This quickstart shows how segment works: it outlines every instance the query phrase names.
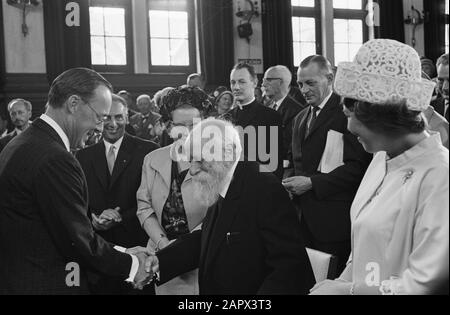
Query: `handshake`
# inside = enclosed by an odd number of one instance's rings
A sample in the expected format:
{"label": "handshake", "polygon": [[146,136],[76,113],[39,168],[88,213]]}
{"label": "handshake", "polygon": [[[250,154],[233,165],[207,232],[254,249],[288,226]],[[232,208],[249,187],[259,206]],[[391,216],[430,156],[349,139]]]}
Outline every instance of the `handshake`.
{"label": "handshake", "polygon": [[139,262],[138,270],[135,277],[133,281],[133,287],[136,289],[141,290],[147,285],[151,283],[157,279],[157,274],[159,271],[159,262],[154,252],[149,251],[146,247],[135,247],[126,250],[126,253],[137,257]]}

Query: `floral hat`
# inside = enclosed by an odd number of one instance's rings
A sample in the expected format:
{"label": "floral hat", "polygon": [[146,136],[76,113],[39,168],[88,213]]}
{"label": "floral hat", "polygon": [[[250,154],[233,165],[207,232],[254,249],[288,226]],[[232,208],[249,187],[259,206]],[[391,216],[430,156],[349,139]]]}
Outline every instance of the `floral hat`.
{"label": "floral hat", "polygon": [[408,108],[415,111],[423,111],[427,109],[430,103],[435,86],[434,82],[422,78],[421,73],[421,63],[419,55],[412,47],[394,40],[382,39],[375,39],[364,44],[359,50],[353,62],[343,62],[339,64],[334,85],[336,93],[344,97],[376,104],[399,104],[405,100]]}

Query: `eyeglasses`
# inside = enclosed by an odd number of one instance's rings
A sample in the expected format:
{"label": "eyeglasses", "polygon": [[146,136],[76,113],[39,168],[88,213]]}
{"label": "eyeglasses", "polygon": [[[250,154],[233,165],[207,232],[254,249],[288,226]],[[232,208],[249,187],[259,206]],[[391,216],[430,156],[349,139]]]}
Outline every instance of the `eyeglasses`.
{"label": "eyeglasses", "polygon": [[284,79],[280,78],[263,78],[263,82],[268,82],[270,83],[276,80],[278,80],[282,81]]}
{"label": "eyeglasses", "polygon": [[94,113],[96,116],[96,123],[99,124],[106,123],[104,122],[108,121],[108,116],[106,115],[99,114],[91,105],[90,103],[83,100]]}

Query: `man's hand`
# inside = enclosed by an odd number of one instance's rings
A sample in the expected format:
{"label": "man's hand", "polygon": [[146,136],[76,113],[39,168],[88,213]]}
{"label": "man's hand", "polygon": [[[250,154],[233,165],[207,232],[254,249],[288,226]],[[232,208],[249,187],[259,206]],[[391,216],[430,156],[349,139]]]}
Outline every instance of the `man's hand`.
{"label": "man's hand", "polygon": [[134,279],[133,283],[133,287],[136,289],[141,290],[152,281],[153,277],[153,273],[149,272],[146,271],[147,267],[147,263],[146,262],[148,258],[153,256],[149,256],[145,253],[141,252],[139,253],[133,254],[138,258],[139,264],[138,270]]}
{"label": "man's hand", "polygon": [[136,255],[142,253],[144,253],[148,255],[152,255],[155,253],[150,250],[144,247],[138,246],[136,247],[127,249],[125,253],[132,255]]}
{"label": "man's hand", "polygon": [[286,190],[291,194],[296,196],[300,196],[307,192],[313,188],[311,179],[309,177],[299,176],[295,176],[297,177],[293,177],[285,179],[282,183]]}
{"label": "man's hand", "polygon": [[120,207],[116,207],[115,209],[110,209],[104,210],[100,216],[100,219],[103,219],[108,221],[112,221],[116,223],[120,223],[122,221],[122,217],[120,213]]}
{"label": "man's hand", "polygon": [[153,275],[159,272],[159,261],[156,255],[151,255],[147,257],[145,264],[145,270]]}

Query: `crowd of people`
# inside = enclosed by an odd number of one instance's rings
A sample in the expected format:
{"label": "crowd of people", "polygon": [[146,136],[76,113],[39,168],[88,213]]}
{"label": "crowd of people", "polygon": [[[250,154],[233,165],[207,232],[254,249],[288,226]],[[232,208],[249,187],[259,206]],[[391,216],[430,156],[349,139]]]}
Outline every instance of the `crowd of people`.
{"label": "crowd of people", "polygon": [[[260,83],[254,68],[246,63],[238,63],[230,72],[230,87],[220,86],[207,94],[202,74],[189,75],[185,85],[135,97],[127,91],[115,92],[110,83],[95,71],[83,68],[70,69],[55,79],[50,89],[45,113],[31,123],[32,104],[25,99],[13,99],[7,106],[13,128],[8,132],[6,119],[0,119],[0,245],[0,294],[141,294],[174,295],[337,294],[436,294],[448,292],[449,248],[448,106],[449,102],[448,54],[441,56],[436,64],[420,57],[413,48],[393,40],[377,39],[362,45],[353,62],[345,62],[333,67],[326,57],[314,54],[300,62],[294,85],[292,72],[282,64],[268,67]],[[333,255],[337,260],[336,275],[317,283],[307,248]],[[81,267],[78,283],[67,283],[67,265],[74,262]]]}

